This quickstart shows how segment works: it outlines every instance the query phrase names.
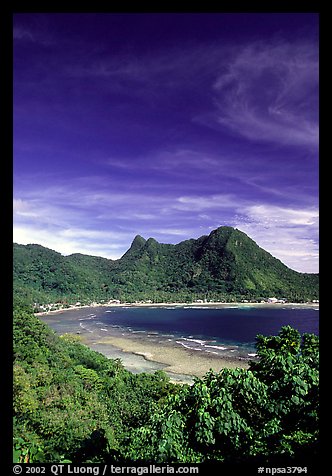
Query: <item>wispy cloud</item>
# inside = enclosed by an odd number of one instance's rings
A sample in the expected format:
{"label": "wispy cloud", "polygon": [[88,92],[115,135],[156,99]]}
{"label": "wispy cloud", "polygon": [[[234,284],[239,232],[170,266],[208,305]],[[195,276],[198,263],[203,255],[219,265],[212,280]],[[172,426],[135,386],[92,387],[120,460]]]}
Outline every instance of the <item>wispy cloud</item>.
{"label": "wispy cloud", "polygon": [[[158,35],[153,46],[149,35],[136,45],[137,31],[123,33],[116,17],[33,15],[16,16],[14,33],[15,47],[15,171],[14,238],[20,242],[36,242],[67,254],[75,251],[109,257],[118,257],[127,250],[136,233],[170,243],[201,236],[220,225],[236,226],[246,232],[263,247],[295,269],[317,270],[317,169],[318,113],[317,109],[318,53],[313,34],[304,39],[300,29],[290,34],[286,20],[286,35],[275,36],[253,32],[253,36],[223,34],[222,28],[213,41],[206,23],[201,35],[192,34],[183,42],[183,32],[178,30],[180,41],[169,41],[168,35]],[[223,26],[227,18],[220,18]],[[263,38],[255,42],[249,38]]]}
{"label": "wispy cloud", "polygon": [[273,205],[260,204],[247,207],[244,211],[251,219],[258,221],[263,225],[268,225],[272,223],[285,224],[289,226],[298,225],[309,226],[313,225],[318,226],[318,219],[319,217],[318,210],[313,208],[309,209],[295,209],[283,207],[280,207]]}
{"label": "wispy cloud", "polygon": [[151,104],[162,104],[181,91],[194,92],[197,97],[205,100],[210,97],[210,104],[205,103],[205,113],[196,111],[194,106],[187,109],[191,115],[190,120],[216,128],[224,128],[250,140],[292,145],[318,147],[318,106],[315,99],[318,88],[318,49],[304,40],[290,43],[271,39],[270,42],[254,42],[239,46],[216,44],[193,44],[158,52],[158,56],[123,57],[116,59],[99,59],[95,64],[85,65],[69,65],[66,74],[81,77],[93,77],[108,81],[103,83],[104,88],[143,98]]}
{"label": "wispy cloud", "polygon": [[127,250],[122,243],[130,237],[125,233],[116,235],[106,232],[95,232],[91,233],[91,230],[72,228],[68,228],[60,229],[55,227],[41,228],[39,224],[31,222],[23,225],[14,225],[13,241],[22,244],[41,244],[62,254],[67,255],[75,253],[80,253],[112,259],[116,259]]}
{"label": "wispy cloud", "polygon": [[318,146],[318,114],[317,105],[313,100],[313,95],[317,94],[318,82],[318,60],[317,52],[311,44],[299,43],[288,44],[279,42],[275,44],[258,43],[247,46],[239,51],[229,63],[225,65],[224,71],[214,83],[215,97],[215,102],[218,112],[215,118],[216,122],[238,134],[252,140],[273,142],[281,144],[309,146]]}
{"label": "wispy cloud", "polygon": [[317,272],[318,250],[318,209],[313,207],[303,208],[280,207],[266,203],[252,203],[250,199],[232,194],[190,195],[173,195],[159,196],[145,192],[119,193],[101,189],[97,191],[78,187],[76,183],[74,189],[68,183],[55,187],[45,187],[28,192],[26,197],[14,199],[14,240],[24,244],[36,242],[66,254],[79,252],[113,258],[119,258],[128,248],[134,236],[139,233],[147,238],[151,236],[163,242],[175,243],[186,239],[198,237],[221,225],[228,225],[236,227],[248,234],[262,247],[270,252],[290,267],[299,271]]}
{"label": "wispy cloud", "polygon": [[301,272],[318,272],[318,258],[319,254],[318,231],[318,227],[319,213],[317,208],[312,208],[300,209],[281,207],[265,204],[258,205],[250,205],[238,210],[239,214],[238,219],[234,221],[233,225],[246,233],[258,243],[258,244],[291,268]]}
{"label": "wispy cloud", "polygon": [[233,208],[237,200],[235,196],[231,194],[215,194],[217,195],[203,196],[182,196],[177,199],[175,204],[174,204],[173,208],[179,210],[199,212],[206,210],[210,210],[217,209],[220,211],[226,208]]}

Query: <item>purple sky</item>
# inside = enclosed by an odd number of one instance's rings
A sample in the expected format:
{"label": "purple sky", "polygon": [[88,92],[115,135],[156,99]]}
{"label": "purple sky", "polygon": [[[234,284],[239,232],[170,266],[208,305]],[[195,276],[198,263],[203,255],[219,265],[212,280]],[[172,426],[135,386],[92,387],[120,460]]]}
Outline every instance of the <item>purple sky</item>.
{"label": "purple sky", "polygon": [[135,14],[15,14],[14,23],[14,241],[20,243],[38,243],[65,254],[78,252],[118,259],[127,249],[136,234],[154,238],[163,243],[174,243],[201,236],[222,225],[233,226],[245,232],[261,246],[292,268],[304,272],[318,272],[318,15],[293,13]]}

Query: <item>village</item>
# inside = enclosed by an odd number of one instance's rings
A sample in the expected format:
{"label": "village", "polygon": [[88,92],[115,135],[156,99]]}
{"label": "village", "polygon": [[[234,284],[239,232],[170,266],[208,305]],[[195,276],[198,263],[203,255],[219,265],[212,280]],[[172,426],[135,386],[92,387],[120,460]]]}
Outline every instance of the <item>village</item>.
{"label": "village", "polygon": [[[66,302],[59,302],[44,304],[34,303],[34,313],[41,313],[58,312],[64,310],[77,309],[81,308],[105,306],[152,306],[150,305],[159,306],[176,305],[180,306],[187,305],[226,305],[230,304],[234,305],[247,304],[266,304],[297,304],[299,303],[289,303],[286,299],[282,298],[270,297],[270,298],[258,300],[250,300],[244,299],[239,302],[234,302],[216,301],[204,299],[197,299],[192,302],[181,303],[175,302],[165,302],[161,303],[150,300],[151,299],[132,302],[122,302],[118,299],[102,300],[99,302],[94,301],[86,303],[78,301],[74,304],[70,304]],[[299,304],[305,305],[313,305],[311,304],[319,305],[319,300],[313,300],[308,302]]]}

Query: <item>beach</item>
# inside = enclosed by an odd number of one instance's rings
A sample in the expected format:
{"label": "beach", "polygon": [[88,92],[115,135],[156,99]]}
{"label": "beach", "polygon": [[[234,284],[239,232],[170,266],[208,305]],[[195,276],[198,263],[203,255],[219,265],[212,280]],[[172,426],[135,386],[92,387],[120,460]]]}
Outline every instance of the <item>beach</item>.
{"label": "beach", "polygon": [[[79,306],[64,310],[51,311],[36,314],[60,335],[66,333],[77,335],[83,344],[96,351],[112,359],[120,359],[126,369],[134,373],[146,372],[151,374],[157,370],[162,370],[166,372],[172,382],[193,384],[194,377],[201,377],[211,369],[217,372],[223,368],[248,368],[249,360],[229,355],[224,357],[216,356],[212,348],[210,353],[202,352],[178,345],[165,338],[161,339],[156,335],[150,334],[125,334],[118,329],[107,327],[107,333],[94,325],[96,319],[93,313],[99,308],[124,308],[124,304],[112,304],[114,305]],[[192,305],[175,303],[173,304],[154,304],[126,305],[126,307],[186,307]],[[193,303],[194,308],[199,306]]]}
{"label": "beach", "polygon": [[[181,348],[177,348],[170,344],[164,343],[153,343],[141,338],[137,339],[130,337],[107,336],[96,342],[89,341],[89,336],[84,336],[81,341],[93,349],[97,347],[99,352],[107,354],[107,348],[114,347],[125,353],[140,357],[152,363],[151,369],[155,370],[162,369],[170,376],[171,381],[187,383],[193,381],[193,377],[201,377],[211,369],[217,372],[223,368],[248,368],[248,361],[243,359],[227,357],[221,358],[213,355],[209,356],[203,353],[197,353],[197,351]],[[139,359],[135,359],[133,365],[139,365]],[[131,366],[125,365],[129,371]],[[129,357],[129,363],[133,360]],[[155,368],[153,364],[158,364]]]}
{"label": "beach", "polygon": [[130,303],[123,302],[125,303],[94,303],[86,305],[71,305],[71,307],[52,310],[48,310],[35,313],[38,316],[45,316],[52,314],[61,313],[67,311],[93,308],[98,307],[112,307],[116,308],[127,307],[153,307],[157,308],[172,307],[178,308],[185,307],[189,307],[198,308],[203,306],[209,308],[214,308],[219,309],[232,307],[237,308],[246,307],[269,308],[275,308],[279,306],[287,307],[312,308],[319,308],[319,303],[314,303],[310,302],[304,303],[292,303],[288,302],[282,303],[256,302],[202,302],[180,303],[176,302],[168,303],[164,302],[160,303],[148,303],[146,302]]}
{"label": "beach", "polygon": [[[197,337],[184,333],[174,335],[165,329],[157,331],[153,327],[156,321],[148,326],[149,330],[142,330],[133,323],[134,328],[128,325],[119,324],[115,316],[119,316],[119,312],[126,314],[126,309],[136,315],[143,308],[159,309],[164,308],[164,312],[180,312],[175,310],[181,309],[198,313],[197,309],[227,309],[231,311],[258,308],[279,308],[280,303],[148,303],[127,304],[101,304],[90,306],[77,306],[64,310],[58,310],[39,314],[42,320],[61,335],[67,333],[77,335],[83,344],[111,359],[120,359],[126,369],[134,373],[146,372],[151,374],[157,370],[164,370],[173,382],[184,383],[192,383],[195,377],[201,377],[211,369],[217,372],[224,368],[248,368],[250,360],[255,359],[255,350],[248,350],[239,346],[228,344],[224,345],[204,337]],[[283,303],[281,308],[317,308],[318,304],[299,304]],[[137,318],[136,324],[143,317],[140,313]],[[158,313],[158,320],[162,320]]]}

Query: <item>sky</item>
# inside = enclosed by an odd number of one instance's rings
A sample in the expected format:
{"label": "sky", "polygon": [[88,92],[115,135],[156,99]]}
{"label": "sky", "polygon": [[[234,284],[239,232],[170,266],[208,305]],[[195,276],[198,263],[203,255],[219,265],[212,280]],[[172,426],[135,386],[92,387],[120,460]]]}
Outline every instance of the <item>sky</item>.
{"label": "sky", "polygon": [[117,259],[124,254],[137,234],[164,243],[174,243],[208,234],[219,226],[232,226],[244,232],[264,248],[291,268],[301,272],[318,272],[318,148],[319,144],[318,101],[319,17],[314,13],[72,13],[20,13],[14,15],[13,37],[14,99],[13,111],[14,125],[14,243],[37,243],[66,255],[80,253]]}

